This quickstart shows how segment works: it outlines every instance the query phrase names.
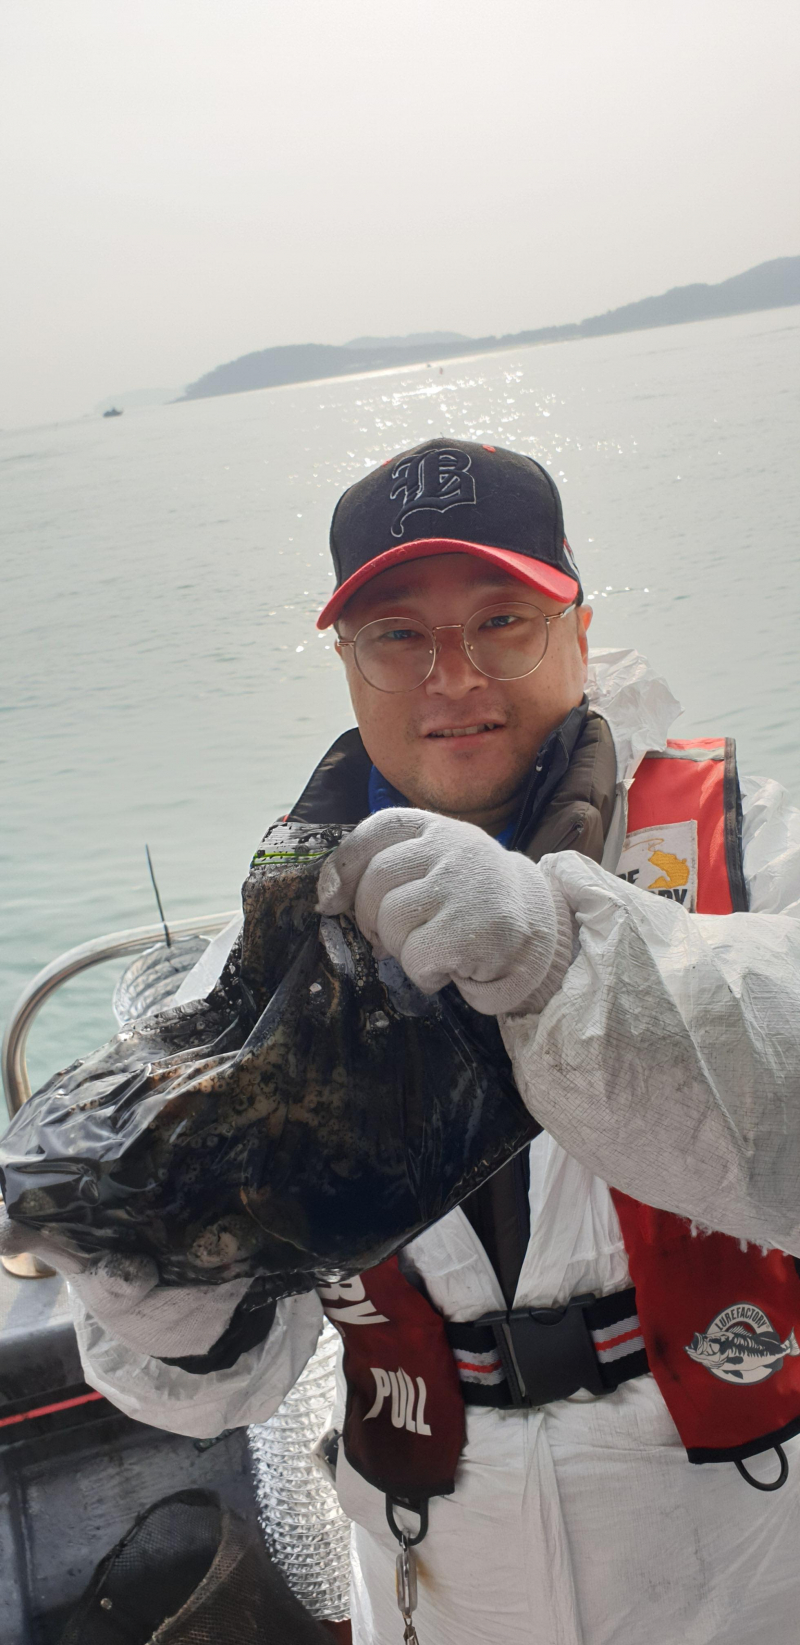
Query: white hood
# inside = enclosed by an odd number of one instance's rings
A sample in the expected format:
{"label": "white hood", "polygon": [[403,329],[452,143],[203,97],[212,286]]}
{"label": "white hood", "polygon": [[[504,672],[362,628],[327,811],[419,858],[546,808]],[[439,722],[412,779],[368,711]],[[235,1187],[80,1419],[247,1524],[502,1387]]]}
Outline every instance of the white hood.
{"label": "white hood", "polygon": [[617,763],[616,803],[607,836],[601,865],[612,873],[616,872],[627,831],[627,794],[642,759],[649,750],[662,750],[666,745],[667,731],[683,709],[663,679],[655,674],[646,659],[635,650],[603,648],[590,652],[586,689],[590,706],[606,719],[613,737]]}
{"label": "white hood", "polygon": [[665,748],[667,732],[683,710],[664,679],[656,675],[645,658],[635,650],[603,648],[590,651],[587,684],[587,695],[591,707],[606,719],[613,736],[617,758],[618,782],[628,790],[645,752]]}

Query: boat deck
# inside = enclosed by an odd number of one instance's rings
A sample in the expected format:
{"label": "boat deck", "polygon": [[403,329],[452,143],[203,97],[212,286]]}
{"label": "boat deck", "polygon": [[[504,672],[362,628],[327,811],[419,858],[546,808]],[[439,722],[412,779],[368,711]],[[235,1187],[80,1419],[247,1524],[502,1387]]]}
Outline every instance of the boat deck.
{"label": "boat deck", "polygon": [[245,1430],[238,1430],[209,1445],[135,1422],[98,1397],[83,1381],[65,1287],[60,1278],[18,1279],[0,1269],[0,1637],[5,1645],[56,1645],[69,1613],[83,1591],[97,1563],[128,1528],[137,1514],[164,1495],[188,1485],[213,1489],[253,1524],[256,1513]]}

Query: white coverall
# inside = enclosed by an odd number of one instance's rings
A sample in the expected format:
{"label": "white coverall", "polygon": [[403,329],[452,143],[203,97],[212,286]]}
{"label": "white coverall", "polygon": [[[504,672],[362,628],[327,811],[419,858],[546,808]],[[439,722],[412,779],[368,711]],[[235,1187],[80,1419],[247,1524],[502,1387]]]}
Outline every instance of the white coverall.
{"label": "white coverall", "polygon": [[[746,1109],[763,1089],[765,1070],[789,1101],[788,1052],[800,1053],[800,817],[774,781],[744,780],[744,870],[752,914],[701,917],[628,886],[575,854],[548,859],[577,916],[581,947],[561,988],[540,1017],[507,1019],[503,1028],[521,1092],[550,1127],[530,1149],[531,1234],[514,1306],[556,1305],[581,1292],[614,1292],[631,1283],[609,1187],[590,1169],[599,1163],[616,1186],[716,1227],[800,1250],[800,1214],[780,1206],[775,1226],[763,1231],[747,1197],[753,1152],[724,1108],[727,1080]],[[583,1393],[532,1412],[467,1408],[467,1437],[453,1496],[432,1501],[428,1536],[417,1551],[421,1590],[416,1620],[421,1645],[755,1645],[800,1637],[800,1439],[788,1442],[789,1481],[772,1496],[750,1488],[730,1464],[691,1466],[653,1378],[645,1375],[601,1399]],[[270,1417],[314,1350],[323,1317],[313,1294],[282,1300],[269,1339],[226,1371],[198,1377],[126,1350],[85,1313],[76,1323],[87,1380],[127,1413],[153,1425],[201,1437]],[[383,1498],[350,1469],[340,1450],[336,1489],[354,1528],[353,1629],[355,1645],[399,1645],[403,1627],[394,1596],[395,1543],[386,1525]],[[636,653],[607,651],[593,655],[588,694],[614,734],[620,784],[629,783],[645,750],[661,748],[679,705]],[[467,1321],[504,1306],[497,1280],[467,1216],[457,1208],[407,1246],[400,1260],[422,1278],[430,1300],[450,1320]],[[706,1081],[707,1128],[670,1100],[680,1058]],[[616,1002],[636,994],[639,1062],[629,1055]],[[682,1185],[697,1150],[706,1175],[693,1192]],[[775,1455],[748,1463],[756,1476],[775,1477]],[[771,981],[788,1015],[771,1028]]]}

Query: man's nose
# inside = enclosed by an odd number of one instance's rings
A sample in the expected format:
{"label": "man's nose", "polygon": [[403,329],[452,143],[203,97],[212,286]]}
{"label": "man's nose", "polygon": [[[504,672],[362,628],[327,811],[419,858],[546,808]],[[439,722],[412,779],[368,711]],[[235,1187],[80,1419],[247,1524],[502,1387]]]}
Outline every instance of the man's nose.
{"label": "man's nose", "polygon": [[463,646],[461,633],[455,629],[451,631],[440,631],[436,638],[437,652],[435,665],[424,686],[425,691],[432,695],[444,695],[453,699],[465,696],[476,689],[483,689],[489,684],[488,679],[477,670],[468,658]]}

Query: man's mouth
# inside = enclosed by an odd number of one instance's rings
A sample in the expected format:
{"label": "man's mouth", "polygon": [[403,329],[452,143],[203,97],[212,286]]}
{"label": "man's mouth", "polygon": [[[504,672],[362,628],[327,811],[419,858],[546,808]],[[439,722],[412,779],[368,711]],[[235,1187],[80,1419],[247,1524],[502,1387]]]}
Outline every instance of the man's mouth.
{"label": "man's mouth", "polygon": [[482,722],[470,726],[462,727],[444,728],[426,733],[427,738],[455,738],[475,736],[479,734],[494,732],[502,728],[498,722]]}

